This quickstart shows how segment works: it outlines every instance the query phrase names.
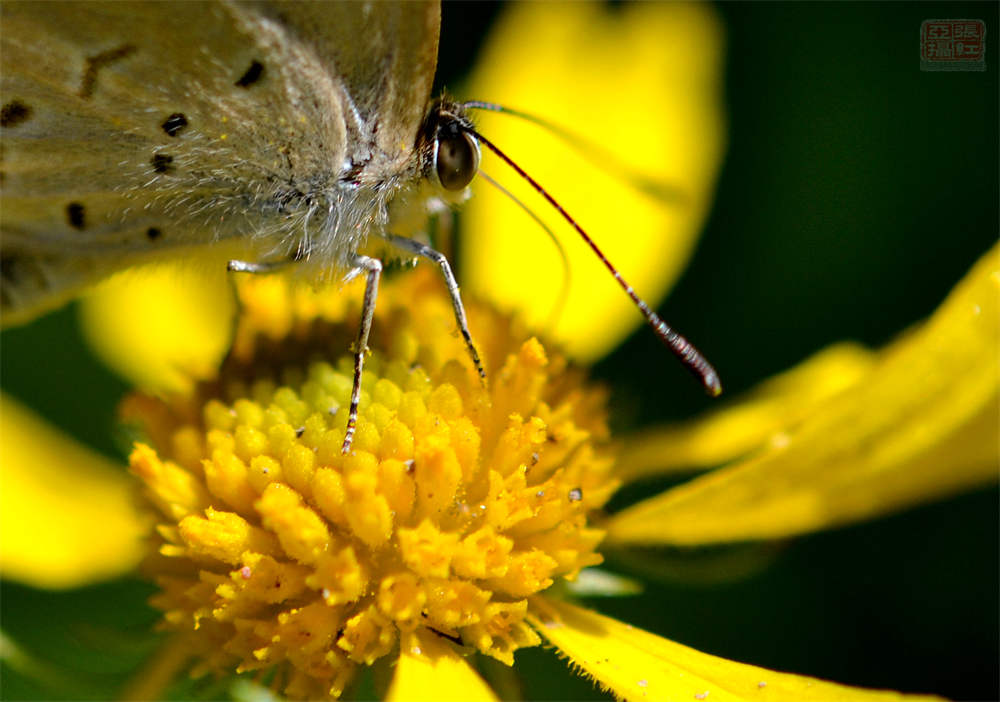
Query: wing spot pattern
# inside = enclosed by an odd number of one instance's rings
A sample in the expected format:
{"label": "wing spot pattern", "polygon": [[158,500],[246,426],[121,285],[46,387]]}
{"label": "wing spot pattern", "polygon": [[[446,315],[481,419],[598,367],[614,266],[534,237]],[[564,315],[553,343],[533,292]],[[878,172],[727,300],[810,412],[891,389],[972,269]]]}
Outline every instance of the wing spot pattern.
{"label": "wing spot pattern", "polygon": [[188,121],[185,115],[181,113],[173,113],[162,123],[161,127],[168,136],[175,137],[188,125]]}
{"label": "wing spot pattern", "polygon": [[234,84],[239,87],[247,88],[260,80],[263,74],[264,66],[258,60],[253,60],[249,67],[239,79]]}
{"label": "wing spot pattern", "polygon": [[67,219],[70,226],[81,231],[85,228],[85,210],[84,205],[78,202],[71,202],[66,209]]}
{"label": "wing spot pattern", "polygon": [[167,154],[161,153],[157,153],[152,156],[151,163],[153,170],[157,173],[166,173],[174,170],[173,161],[173,157]]}
{"label": "wing spot pattern", "polygon": [[122,45],[122,46],[97,54],[86,59],[87,64],[82,78],[79,96],[84,99],[88,99],[93,96],[96,86],[98,72],[103,68],[132,54],[137,48],[132,45]]}
{"label": "wing spot pattern", "polygon": [[0,109],[0,126],[5,127],[13,127],[22,124],[31,118],[32,114],[32,109],[24,103],[18,100],[13,100],[3,105]]}

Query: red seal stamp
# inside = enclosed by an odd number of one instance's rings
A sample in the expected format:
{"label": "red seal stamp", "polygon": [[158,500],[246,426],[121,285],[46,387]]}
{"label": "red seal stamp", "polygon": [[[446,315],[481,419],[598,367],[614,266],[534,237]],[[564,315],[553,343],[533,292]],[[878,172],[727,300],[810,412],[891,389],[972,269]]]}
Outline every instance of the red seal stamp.
{"label": "red seal stamp", "polygon": [[976,19],[930,19],[922,22],[920,29],[920,68],[925,71],[985,71],[985,40],[986,30],[984,21]]}

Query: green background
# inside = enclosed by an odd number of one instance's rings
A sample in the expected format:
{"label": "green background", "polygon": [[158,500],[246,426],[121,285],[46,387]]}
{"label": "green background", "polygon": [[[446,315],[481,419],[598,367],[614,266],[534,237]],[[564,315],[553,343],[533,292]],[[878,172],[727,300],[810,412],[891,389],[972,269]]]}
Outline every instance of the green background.
{"label": "green background", "polygon": [[[730,140],[714,207],[693,262],[660,313],[696,343],[717,366],[731,396],[833,342],[849,338],[877,347],[929,314],[998,235],[998,26],[996,4],[944,3],[720,4],[728,37],[727,88]],[[706,652],[746,662],[860,685],[935,693],[960,700],[998,698],[998,494],[991,488],[881,520],[765,547],[635,554],[612,561],[625,572],[635,567],[655,579],[641,596],[593,602],[600,610]],[[46,686],[3,665],[0,698],[106,699],[154,644],[146,632],[157,615],[143,605],[149,586],[126,580],[57,594],[4,582],[0,594],[0,623],[21,648],[51,665]],[[90,358],[77,334],[74,312],[71,307],[2,335],[2,387],[83,441],[120,458],[112,427],[115,404],[127,388]],[[613,387],[614,416],[619,429],[692,416],[710,404],[652,336],[641,329],[594,370]],[[934,18],[978,18],[986,21],[987,69],[984,73],[931,73],[919,71],[918,34],[921,21]],[[486,4],[444,5],[439,82],[460,94],[461,78],[500,7]],[[602,698],[585,681],[563,672],[551,650],[519,653],[518,668],[526,671],[525,696],[537,699]],[[617,497],[616,506],[666,485],[648,482]],[[174,693],[219,695],[221,689],[201,686]]]}

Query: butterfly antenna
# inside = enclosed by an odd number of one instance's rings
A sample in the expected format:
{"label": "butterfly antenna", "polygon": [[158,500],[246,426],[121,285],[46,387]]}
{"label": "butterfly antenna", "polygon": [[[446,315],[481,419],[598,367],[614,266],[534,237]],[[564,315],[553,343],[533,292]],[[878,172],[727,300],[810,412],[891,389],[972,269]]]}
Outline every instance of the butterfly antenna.
{"label": "butterfly antenna", "polygon": [[482,101],[469,101],[461,104],[463,108],[497,112],[518,118],[540,127],[568,145],[584,158],[598,166],[602,171],[615,173],[638,191],[657,201],[672,204],[682,204],[688,200],[688,196],[680,189],[663,183],[642,173],[624,161],[614,152],[580,134],[554,122],[533,114],[498,104]]}
{"label": "butterfly antenna", "polygon": [[544,199],[548,201],[577,232],[596,255],[637,307],[653,331],[690,372],[700,380],[708,394],[714,397],[721,394],[722,388],[717,372],[694,346],[657,316],[627,282],[594,241],[585,231],[543,187],[494,144],[473,128],[465,127],[466,131],[485,145],[533,187]]}
{"label": "butterfly antenna", "polygon": [[562,282],[557,300],[554,304],[546,326],[550,328],[554,327],[565,306],[568,296],[571,272],[568,257],[562,244],[551,228],[547,226],[543,220],[522,201],[486,173],[480,170],[478,175],[515,203],[519,207],[544,231],[557,250],[559,255],[562,268]]}

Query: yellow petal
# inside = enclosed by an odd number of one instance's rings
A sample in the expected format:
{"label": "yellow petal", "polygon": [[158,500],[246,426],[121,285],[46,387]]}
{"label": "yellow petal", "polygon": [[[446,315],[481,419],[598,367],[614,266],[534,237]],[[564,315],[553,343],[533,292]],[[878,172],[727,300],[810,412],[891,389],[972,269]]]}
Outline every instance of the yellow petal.
{"label": "yellow petal", "polygon": [[[722,34],[717,17],[709,5],[644,3],[611,8],[598,3],[521,3],[510,6],[491,35],[466,94],[527,111],[567,128],[599,146],[575,150],[551,133],[511,116],[477,112],[482,132],[536,178],[597,241],[624,276],[652,305],[659,301],[685,265],[705,216],[723,148],[724,122],[721,105]],[[544,324],[556,306],[563,280],[559,255],[540,228],[519,208],[480,178],[463,215],[463,266],[465,284],[473,291],[526,314],[534,325]],[[482,168],[528,204],[564,240],[571,272],[569,297],[553,333],[579,359],[593,359],[602,355],[640,322],[640,315],[598,260],[569,227],[508,168],[486,153]],[[645,195],[621,176],[605,151],[673,194],[666,201]]]}
{"label": "yellow petal", "polygon": [[739,458],[763,446],[770,440],[781,441],[783,435],[809,417],[818,407],[865,377],[875,363],[875,354],[857,344],[844,342],[824,349],[797,366],[766,381],[744,398],[694,421],[650,429],[622,438],[623,450],[619,458],[616,473],[624,482],[648,475],[708,468]]}
{"label": "yellow petal", "polygon": [[572,665],[621,699],[648,702],[655,700],[706,700],[710,702],[741,700],[794,700],[798,702],[829,700],[898,700],[939,699],[935,697],[906,695],[891,691],[866,690],[735,662],[700,652],[621,622],[566,603],[535,597],[532,601],[533,614],[530,620],[538,631],[568,657]]}
{"label": "yellow petal", "polygon": [[177,391],[185,389],[193,378],[208,377],[229,347],[235,302],[224,264],[214,263],[203,267],[163,264],[128,271],[104,282],[82,298],[80,312],[84,334],[97,354],[111,367],[137,387],[150,391]]}
{"label": "yellow petal", "polygon": [[997,478],[1000,417],[998,411],[1000,336],[998,301],[1000,290],[1000,249],[994,248],[976,264],[929,320],[886,348],[865,378],[821,407],[797,429],[760,455],[700,478],[616,514],[607,525],[610,542],[653,544],[696,544],[782,537],[874,517],[990,482]]}
{"label": "yellow petal", "polygon": [[75,587],[126,573],[137,564],[143,552],[141,539],[146,530],[133,505],[133,485],[128,476],[111,462],[60,434],[7,395],[2,400],[2,440],[2,488],[0,494],[0,574],[38,587],[53,588]]}
{"label": "yellow petal", "polygon": [[464,659],[439,637],[423,628],[401,636],[400,656],[387,698],[388,702],[457,702],[494,701],[498,699],[492,690]]}

